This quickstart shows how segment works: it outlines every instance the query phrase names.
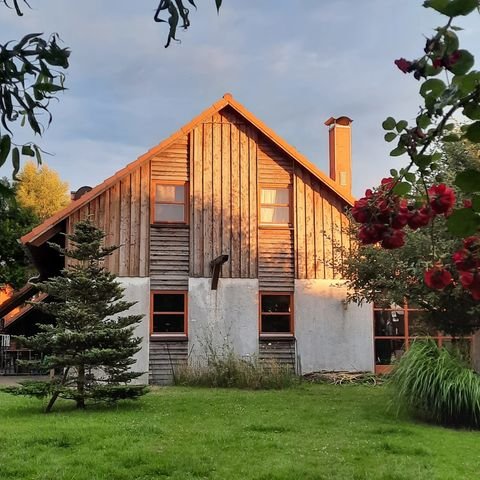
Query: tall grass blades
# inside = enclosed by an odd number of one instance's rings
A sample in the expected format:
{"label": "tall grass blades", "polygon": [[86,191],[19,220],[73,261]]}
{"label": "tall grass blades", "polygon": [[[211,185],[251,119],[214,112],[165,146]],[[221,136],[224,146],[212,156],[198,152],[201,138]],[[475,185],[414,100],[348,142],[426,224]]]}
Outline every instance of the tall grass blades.
{"label": "tall grass blades", "polygon": [[180,365],[175,372],[175,385],[194,386],[253,389],[281,389],[291,387],[299,383],[299,378],[295,376],[290,366],[271,361],[261,361],[255,358],[247,360],[240,357],[230,350],[220,355],[211,355],[206,363],[190,361],[190,364]]}
{"label": "tall grass blades", "polygon": [[404,407],[417,416],[426,420],[449,426],[460,426],[472,428],[480,428],[480,376],[470,368],[455,351],[439,348],[433,340],[424,340],[414,342],[409,350],[402,358],[393,371],[390,382],[395,394],[395,400],[400,408]]}

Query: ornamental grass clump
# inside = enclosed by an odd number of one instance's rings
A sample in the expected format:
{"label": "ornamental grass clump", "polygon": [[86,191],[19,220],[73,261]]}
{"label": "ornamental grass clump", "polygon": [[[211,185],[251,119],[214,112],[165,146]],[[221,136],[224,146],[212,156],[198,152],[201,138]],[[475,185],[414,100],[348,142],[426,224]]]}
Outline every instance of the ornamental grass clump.
{"label": "ornamental grass clump", "polygon": [[395,368],[391,376],[390,382],[395,394],[395,402],[400,408],[404,408],[416,416],[425,420],[448,426],[475,428],[480,428],[480,376],[467,365],[458,351],[439,348],[433,340],[414,341],[409,351],[402,358]]}

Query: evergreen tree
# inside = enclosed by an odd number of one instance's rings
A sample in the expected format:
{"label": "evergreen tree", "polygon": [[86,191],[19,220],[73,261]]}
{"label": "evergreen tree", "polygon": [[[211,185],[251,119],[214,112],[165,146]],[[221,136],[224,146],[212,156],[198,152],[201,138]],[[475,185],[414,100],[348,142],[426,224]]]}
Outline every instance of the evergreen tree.
{"label": "evergreen tree", "polygon": [[35,366],[64,373],[48,382],[26,382],[19,387],[6,389],[11,393],[42,397],[49,396],[49,401],[46,411],[50,411],[58,397],[75,400],[77,408],[84,408],[87,400],[100,401],[114,401],[126,398],[135,398],[147,392],[145,385],[127,385],[132,380],[142,374],[130,371],[130,366],[136,362],[132,357],[140,348],[141,339],[132,335],[142,315],[119,316],[136,303],[123,301],[123,289],[113,274],[105,270],[103,260],[115,250],[117,246],[107,247],[103,246],[104,233],[87,220],[76,224],[72,235],[67,235],[68,243],[65,249],[57,245],[51,245],[70,260],[62,275],[36,285],[41,292],[46,292],[52,300],[34,306],[55,319],[53,325],[41,325],[41,332],[31,338],[19,337],[20,342],[27,347],[43,354],[43,361],[32,362]]}

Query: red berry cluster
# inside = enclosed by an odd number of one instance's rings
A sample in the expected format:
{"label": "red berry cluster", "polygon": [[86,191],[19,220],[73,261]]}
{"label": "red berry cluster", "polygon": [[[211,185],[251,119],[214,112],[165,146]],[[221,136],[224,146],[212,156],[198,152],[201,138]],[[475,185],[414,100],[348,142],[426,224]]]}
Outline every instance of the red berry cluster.
{"label": "red berry cluster", "polygon": [[451,211],[455,202],[455,194],[452,189],[443,184],[433,186],[428,190],[429,202],[420,206],[408,205],[407,200],[391,192],[395,184],[394,178],[383,178],[379,188],[373,190],[367,189],[364,197],[356,201],[351,211],[353,218],[362,225],[359,230],[358,237],[361,243],[365,245],[380,242],[382,247],[388,249],[401,248],[405,242],[405,236],[404,227],[408,225],[413,230],[428,225],[433,217],[438,214],[448,215]]}
{"label": "red berry cluster", "polygon": [[480,300],[480,237],[473,237],[465,238],[463,248],[455,252],[452,257],[454,263],[459,274],[459,278],[460,282],[465,289],[469,290],[472,296],[476,300]]}

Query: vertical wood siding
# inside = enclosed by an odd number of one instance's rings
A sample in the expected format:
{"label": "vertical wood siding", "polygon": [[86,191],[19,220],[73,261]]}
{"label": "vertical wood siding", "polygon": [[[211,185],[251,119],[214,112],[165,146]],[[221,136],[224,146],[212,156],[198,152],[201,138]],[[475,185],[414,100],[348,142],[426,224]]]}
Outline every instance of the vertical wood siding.
{"label": "vertical wood siding", "polygon": [[190,150],[191,188],[191,231],[190,242],[192,255],[190,257],[190,274],[195,277],[211,277],[210,261],[222,254],[228,255],[230,260],[222,266],[222,276],[234,278],[257,278],[257,150],[256,131],[226,109],[198,126],[190,134],[191,142]]}
{"label": "vertical wood siding", "polygon": [[330,279],[339,278],[339,263],[344,250],[350,249],[350,241],[348,233],[348,219],[344,211],[344,203],[334,194],[328,190],[316,179],[298,164],[295,168],[295,196],[296,200],[295,219],[295,256],[297,279]]}
{"label": "vertical wood siding", "polygon": [[[120,276],[150,276],[153,289],[187,289],[189,277],[211,277],[210,261],[222,254],[229,254],[229,260],[222,268],[222,278],[258,278],[261,290],[293,291],[295,279],[338,278],[339,247],[349,250],[348,220],[343,211],[345,203],[310,173],[272,143],[231,109],[225,108],[181,138],[168,148],[126,175],[100,195],[70,215],[67,228],[89,215],[107,234],[106,243],[122,245],[105,262],[110,271]],[[189,225],[150,225],[151,182],[157,180],[189,182]],[[261,227],[258,220],[259,188],[262,184],[290,187],[292,191],[292,224],[288,227]]]}
{"label": "vertical wood siding", "polygon": [[105,245],[121,245],[116,251],[106,259],[105,266],[113,273],[119,276],[140,277],[148,276],[149,272],[147,259],[149,254],[149,218],[150,164],[146,162],[121,179],[104,192],[70,215],[67,222],[67,232],[71,234],[74,224],[81,220],[89,218],[106,233]]}

